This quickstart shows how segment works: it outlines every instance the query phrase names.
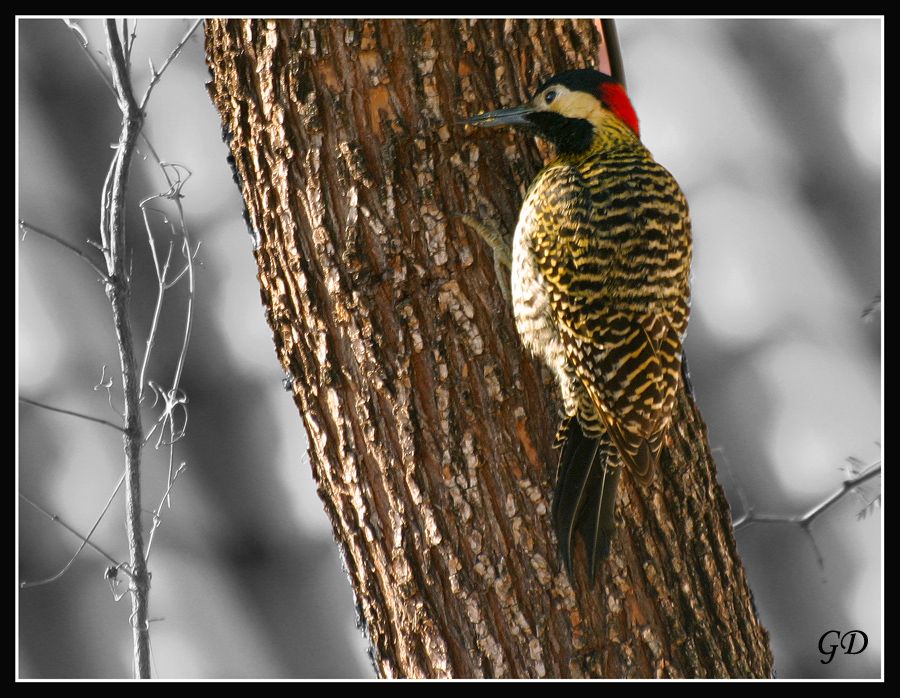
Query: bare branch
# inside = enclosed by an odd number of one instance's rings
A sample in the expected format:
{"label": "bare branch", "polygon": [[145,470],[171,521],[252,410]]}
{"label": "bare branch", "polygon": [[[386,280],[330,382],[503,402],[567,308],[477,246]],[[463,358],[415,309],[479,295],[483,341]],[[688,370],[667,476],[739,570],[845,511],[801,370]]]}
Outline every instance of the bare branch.
{"label": "bare branch", "polygon": [[96,56],[89,46],[89,42],[86,33],[82,30],[80,26],[73,21],[68,19],[63,19],[64,23],[71,29],[78,39],[79,43],[93,66],[111,91],[115,96],[115,90],[109,75],[105,68],[98,60]]}
{"label": "bare branch", "polygon": [[171,259],[172,247],[170,243],[166,259],[161,268],[159,261],[151,228],[146,216],[146,209],[142,209],[149,242],[158,280],[158,292],[150,329],[147,337],[145,351],[140,371],[140,394],[142,399],[145,383],[145,376],[153,346],[154,346],[165,293],[167,287],[165,281]]}
{"label": "bare branch", "polygon": [[[123,117],[119,137],[102,187],[99,243],[89,240],[103,255],[106,271],[70,242],[21,221],[23,233],[33,231],[57,242],[82,257],[100,275],[112,308],[121,368],[123,399],[122,425],[22,398],[23,402],[111,426],[124,435],[125,457],[124,473],[86,538],[59,522],[82,540],[82,544],[56,575],[31,585],[50,583],[65,574],[86,546],[96,547],[89,540],[124,483],[127,532],[130,560],[121,564],[106,556],[112,563],[105,576],[118,599],[119,569],[126,569],[130,580],[128,587],[132,601],[131,623],[133,632],[135,677],[150,678],[149,606],[148,601],[150,578],[146,559],[155,529],[160,525],[159,509],[170,500],[173,483],[184,466],[174,469],[174,443],[184,435],[187,396],[178,388],[191,326],[193,294],[193,261],[199,249],[192,251],[181,204],[181,188],[190,176],[189,169],[163,162],[143,132],[146,105],[161,77],[203,20],[196,20],[158,71],[151,62],[151,79],[140,102],[136,99],[131,73],[136,19],[105,19],[106,53],[91,50],[87,34],[75,22],[66,22],[113,94]],[[159,285],[158,301],[146,353],[139,374],[128,302],[132,292],[131,267],[133,259],[126,239],[125,212],[130,167],[142,136],[148,151],[159,165],[169,189],[155,198],[171,199],[178,210],[178,226],[167,222],[176,241],[169,242],[165,259],[157,255],[154,237],[144,214]],[[146,546],[141,504],[141,458],[145,442],[140,413],[143,381],[149,355],[156,335],[164,292],[187,276],[189,287],[185,333],[171,388],[166,391],[154,385],[155,396],[164,398],[164,410],[153,430],[160,428],[156,446],[169,445],[169,479],[159,507],[155,510],[153,527]],[[105,367],[95,390],[106,388],[111,406],[111,382]],[[172,260],[177,248],[187,261],[173,273]],[[100,64],[96,54],[106,58],[108,69]],[[182,424],[178,425],[180,407],[184,415]],[[44,512],[52,521],[59,518]]]}
{"label": "bare branch", "polygon": [[151,155],[158,165],[162,168],[164,177],[166,178],[168,184],[171,186],[172,182],[169,178],[169,176],[164,167],[163,162],[152,144],[146,135],[142,131],[141,136]]}
{"label": "bare branch", "polygon": [[[154,406],[161,397],[164,405],[162,413],[146,437],[147,442],[158,429],[156,448],[165,445],[170,447],[167,493],[171,490],[173,483],[174,444],[184,436],[188,419],[187,397],[179,386],[192,326],[194,282],[193,273],[193,261],[199,249],[199,242],[195,251],[191,252],[190,243],[181,202],[183,187],[192,174],[190,169],[175,163],[160,163],[163,170],[170,169],[174,172],[174,181],[167,176],[170,186],[168,191],[148,198],[140,203],[159,283],[159,292],[141,372],[141,383],[143,391],[144,377],[156,332],[158,314],[162,304],[164,292],[173,286],[187,273],[188,279],[188,296],[185,328],[181,350],[171,388],[167,390],[155,382],[148,383],[154,393]],[[182,252],[186,260],[186,265],[171,282],[167,280],[171,256],[171,245],[164,264],[160,264],[148,215],[148,211],[155,211],[161,214],[175,236],[179,234],[165,212],[149,205],[151,201],[163,198],[173,201],[178,211],[178,220],[182,241]],[[176,425],[176,412],[180,407],[183,417],[182,425]],[[170,496],[166,494],[165,501],[171,506]],[[165,439],[166,427],[169,431],[169,438]]]}
{"label": "bare branch", "polygon": [[[196,250],[191,254],[188,235],[181,203],[183,187],[193,173],[188,168],[176,163],[159,163],[169,185],[168,191],[144,199],[140,204],[141,210],[159,284],[156,304],[140,373],[141,396],[143,396],[146,372],[152,348],[155,341],[165,291],[173,287],[185,274],[189,274],[189,285],[186,330],[171,391],[177,391],[180,375],[189,338],[192,315],[193,283],[193,261],[199,249],[199,242]],[[149,216],[150,211],[161,214],[164,223],[168,225],[173,236],[179,236],[178,232],[165,211],[151,206],[151,202],[158,199],[168,199],[174,202],[178,210],[179,224],[182,239],[181,248],[186,260],[186,266],[170,281],[168,277],[172,251],[172,244],[170,243],[165,260],[161,264]],[[167,400],[166,417],[171,411],[171,406]],[[174,181],[167,172],[171,169],[174,174]],[[166,393],[160,389],[159,395]]]}
{"label": "bare branch", "polygon": [[[154,448],[175,443],[185,435],[188,418],[188,413],[186,405],[188,401],[187,395],[180,389],[165,390],[162,386],[150,380],[148,384],[154,393],[154,407],[161,398],[164,405],[162,413],[144,439],[147,443],[155,432],[161,429]],[[180,427],[176,429],[176,411],[179,407],[182,411],[184,420]],[[164,440],[164,430],[167,425],[170,429],[170,436],[169,440]]]}
{"label": "bare branch", "polygon": [[109,229],[110,231],[109,219],[111,211],[111,189],[113,177],[116,169],[118,158],[118,150],[116,155],[111,162],[106,175],[101,191],[100,242],[99,248],[103,253],[107,263],[108,273],[111,277],[115,272],[115,268],[111,256],[111,243],[109,239]]}
{"label": "bare branch", "polygon": [[126,521],[129,543],[131,572],[132,624],[134,647],[135,675],[141,678],[150,678],[149,599],[149,574],[146,563],[141,512],[141,465],[143,430],[140,414],[140,387],[127,300],[130,293],[130,282],[127,272],[125,226],[125,203],[130,165],[143,124],[143,112],[136,103],[126,60],[114,20],[106,20],[106,37],[113,84],[123,117],[119,142],[111,167],[112,176],[107,178],[103,199],[105,209],[103,237],[108,250],[107,256],[111,279],[107,286],[107,293],[112,306],[122,372],[126,434],[125,442],[125,465]]}
{"label": "bare branch", "polygon": [[[110,76],[91,50],[89,49],[87,36],[81,28],[73,21],[64,19],[65,24],[77,35],[80,44],[94,67],[100,75],[106,85],[114,96],[116,96],[116,91],[112,83]],[[147,136],[142,132],[141,137],[155,161],[160,165],[161,159]],[[131,40],[128,49],[129,53],[136,37],[136,19],[132,29]],[[106,187],[104,187],[104,192],[106,192]]]}
{"label": "bare branch", "polygon": [[84,261],[97,273],[104,282],[108,280],[108,275],[81,250],[62,238],[50,232],[32,225],[24,220],[19,220],[19,227],[23,231],[23,235],[32,232],[52,240],[79,256]]}
{"label": "bare branch", "polygon": [[748,507],[745,513],[734,522],[733,526],[735,531],[753,524],[796,524],[807,530],[815,520],[847,494],[869,481],[881,475],[881,461],[877,461],[865,471],[857,476],[844,481],[840,489],[802,515],[757,514],[752,507]]}
{"label": "bare branch", "polygon": [[90,421],[102,424],[114,429],[120,433],[124,433],[125,430],[120,426],[106,420],[94,417],[77,412],[45,404],[25,397],[19,396],[19,401],[28,404],[55,412],[66,414]]}
{"label": "bare branch", "polygon": [[163,522],[159,512],[165,503],[171,508],[170,500],[172,487],[177,479],[186,468],[186,464],[182,461],[177,468],[173,468],[173,464],[172,457],[174,452],[170,446],[169,483],[156,510],[153,513],[153,525],[152,525],[147,546],[147,557],[149,561],[150,551],[156,532]]}
{"label": "bare branch", "polygon": [[130,74],[122,45],[114,19],[105,20],[108,56],[113,86],[122,112],[126,119],[137,119],[143,111],[139,109],[135,99]]}
{"label": "bare branch", "polygon": [[123,53],[126,60],[126,65],[129,71],[131,67],[129,38],[128,23],[128,18],[121,18],[122,26],[121,33],[124,40],[123,49]]}
{"label": "bare branch", "polygon": [[123,50],[128,70],[130,71],[132,64],[131,57],[134,40],[136,37],[134,26],[129,34],[129,23],[127,18],[122,18],[122,36],[124,40]]}
{"label": "bare branch", "polygon": [[178,55],[195,30],[201,25],[202,19],[197,19],[185,35],[172,51],[163,64],[158,72],[155,70],[151,61],[150,65],[151,69],[151,80],[141,101],[139,107],[142,112],[145,109],[151,93],[162,75],[171,63]]}
{"label": "bare branch", "polygon": [[[88,533],[86,537],[82,539],[82,543],[64,566],[54,575],[48,578],[32,582],[22,582],[20,588],[30,588],[51,583],[62,577],[68,570],[80,554],[90,543],[90,539],[105,516],[124,481],[125,473],[123,472],[108,499],[100,514],[95,521]],[[66,525],[38,507],[36,507],[62,525]],[[20,495],[34,506],[37,506],[26,497]],[[117,563],[117,568],[123,568],[122,563]]]}
{"label": "bare branch", "polygon": [[169,288],[173,287],[176,284],[183,278],[185,274],[192,270],[192,262],[196,259],[203,241],[198,241],[193,253],[191,253],[188,259],[189,261],[167,286]]}
{"label": "bare branch", "polygon": [[137,37],[137,26],[138,20],[135,16],[132,23],[132,30],[128,41],[127,42],[127,48],[129,60],[129,64],[130,66],[131,55],[133,48],[135,42]]}
{"label": "bare branch", "polygon": [[183,242],[182,251],[185,256],[188,280],[187,305],[185,316],[185,325],[181,347],[172,384],[171,393],[178,390],[191,334],[193,316],[194,280],[193,259],[191,253],[191,246],[190,239],[184,216],[181,191],[184,185],[191,176],[191,172],[185,168],[187,176],[182,179],[178,166],[173,166],[176,172],[177,179],[167,196],[173,201],[178,210],[179,216],[179,224]]}
{"label": "bare branch", "polygon": [[[77,537],[86,545],[90,547],[102,555],[114,565],[123,568],[122,562],[120,563],[98,546],[89,540],[89,538],[83,536],[76,530],[61,520],[59,516],[52,514],[30,499],[25,495],[19,492],[19,497],[50,519],[58,524]],[[24,582],[20,585],[23,589],[27,586],[35,586],[39,583],[30,583]]]}

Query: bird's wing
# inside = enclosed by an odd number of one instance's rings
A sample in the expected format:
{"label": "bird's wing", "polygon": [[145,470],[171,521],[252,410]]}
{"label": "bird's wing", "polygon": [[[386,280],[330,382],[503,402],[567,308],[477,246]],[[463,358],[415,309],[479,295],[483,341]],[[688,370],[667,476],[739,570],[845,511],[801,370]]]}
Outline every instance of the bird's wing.
{"label": "bird's wing", "polygon": [[536,225],[543,226],[541,235],[534,236],[533,257],[547,285],[551,310],[563,340],[568,358],[630,471],[643,482],[652,479],[663,444],[680,377],[681,337],[676,327],[686,321],[686,310],[679,316],[678,308],[687,298],[668,302],[661,290],[667,288],[664,277],[675,253],[664,228],[652,223],[656,212],[639,189],[618,183],[615,190],[606,191],[594,181],[587,182],[574,167],[555,167],[542,172],[541,197],[528,203]]}
{"label": "bird's wing", "polygon": [[680,344],[664,328],[659,336],[649,329],[666,324],[658,314],[609,313],[597,317],[596,326],[586,334],[564,333],[566,350],[586,391],[630,471],[643,483],[652,480],[662,448],[680,377]]}

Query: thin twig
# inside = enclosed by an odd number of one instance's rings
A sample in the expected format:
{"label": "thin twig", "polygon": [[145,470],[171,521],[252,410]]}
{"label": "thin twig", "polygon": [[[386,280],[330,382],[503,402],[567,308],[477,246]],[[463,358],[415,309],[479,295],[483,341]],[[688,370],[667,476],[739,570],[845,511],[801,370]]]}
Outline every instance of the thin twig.
{"label": "thin twig", "polygon": [[121,566],[121,564],[101,548],[82,535],[76,530],[64,522],[59,516],[52,514],[30,499],[25,495],[19,492],[19,497],[50,519],[55,522],[80,539],[85,545],[89,546],[107,559],[114,565]]}
{"label": "thin twig", "polygon": [[[82,539],[82,543],[64,566],[54,575],[48,578],[32,582],[21,582],[20,588],[31,588],[51,583],[62,577],[68,570],[86,546],[90,545],[90,539],[105,516],[124,481],[125,473],[123,472],[108,499],[100,514],[96,519],[86,537]],[[20,495],[34,506],[37,506],[26,497]],[[64,526],[66,525],[57,518],[53,519]],[[121,568],[118,562],[116,567]]]}
{"label": "thin twig", "polygon": [[132,65],[131,57],[134,35],[129,33],[129,24],[127,18],[122,18],[122,36],[124,40],[123,52],[126,60],[126,66],[129,72],[130,72]]}
{"label": "thin twig", "polygon": [[[170,482],[163,494],[160,502],[157,508],[153,513],[153,524],[148,538],[147,549],[147,555],[148,561],[156,530],[161,526],[162,519],[159,513],[165,503],[170,500],[171,492],[173,486],[179,475],[185,470],[186,466],[184,462],[180,463],[178,467],[173,470],[171,460],[169,467],[171,473]],[[174,454],[173,447],[170,447],[170,459]]]}
{"label": "thin twig", "polygon": [[188,271],[187,309],[185,315],[185,327],[183,335],[182,344],[177,361],[175,375],[172,382],[172,391],[178,390],[191,334],[193,316],[194,282],[194,273],[189,234],[185,223],[183,207],[181,201],[180,190],[187,178],[181,181],[175,196],[172,197],[179,212],[179,221],[183,242],[182,251],[185,257]]}
{"label": "thin twig", "polygon": [[877,461],[869,469],[855,477],[843,482],[841,488],[803,514],[795,515],[757,514],[752,508],[748,508],[744,514],[733,522],[733,526],[735,531],[753,524],[796,524],[807,530],[815,520],[847,494],[874,478],[881,475],[881,461]]}
{"label": "thin twig", "polygon": [[[154,211],[163,216],[165,222],[169,224],[172,234],[176,235],[174,227],[169,221],[164,211],[147,206],[150,201],[165,196],[159,193],[140,202],[140,206],[158,282],[158,293],[150,328],[146,342],[146,346],[140,373],[141,399],[143,399],[143,391],[145,383],[145,377],[152,349],[155,343],[159,320],[166,290],[171,289],[171,284],[167,283],[168,270],[170,265],[173,247],[170,241],[165,261],[161,265],[156,247],[156,244],[148,214],[149,211]],[[167,174],[166,180],[173,186]],[[165,166],[161,167],[165,174]]]}
{"label": "thin twig", "polygon": [[166,260],[160,269],[151,230],[145,215],[145,224],[147,229],[152,254],[157,271],[158,284],[157,297],[151,322],[150,330],[147,337],[144,356],[140,371],[140,388],[141,398],[143,398],[143,391],[145,384],[145,376],[152,350],[155,343],[159,320],[166,289],[165,278],[170,263],[172,248],[170,244]]}
{"label": "thin twig", "polygon": [[139,108],[143,112],[149,99],[151,92],[158,82],[162,75],[171,63],[178,55],[191,36],[203,20],[202,18],[196,20],[185,35],[172,51],[158,71],[154,70],[151,62],[151,79],[146,91],[140,103]]}
{"label": "thin twig", "polygon": [[[65,24],[77,35],[80,47],[81,46],[91,63],[100,75],[104,83],[109,89],[113,96],[117,97],[116,90],[109,75],[89,47],[87,36],[79,26],[70,20],[64,20]],[[147,136],[142,132],[140,136],[155,161],[160,165],[161,159]],[[132,29],[132,44],[135,37],[136,20]],[[107,191],[104,185],[103,193]],[[165,178],[169,179],[167,173]]]}
{"label": "thin twig", "polygon": [[[168,191],[145,199],[140,205],[158,281],[158,295],[141,370],[141,394],[143,395],[144,378],[157,331],[159,318],[165,293],[176,284],[187,273],[189,277],[189,289],[186,328],[172,389],[167,391],[153,383],[150,384],[155,396],[154,407],[161,396],[164,402],[164,411],[147,436],[147,441],[160,426],[160,432],[156,447],[162,444],[166,425],[170,433],[167,445],[169,449],[167,485],[163,501],[171,508],[170,493],[177,473],[173,473],[174,455],[174,443],[184,435],[187,421],[186,396],[177,388],[189,338],[192,313],[193,283],[193,260],[200,247],[191,254],[181,201],[181,190],[192,174],[188,168],[176,164],[160,163],[164,173],[170,166],[174,173],[175,181],[166,176],[170,186]],[[179,222],[182,233],[182,251],[186,258],[186,266],[170,281],[168,277],[173,245],[169,244],[165,261],[161,265],[149,217],[150,210],[159,213],[170,228],[173,235],[177,234],[174,226],[165,212],[149,205],[152,200],[166,198],[174,201],[179,213]],[[185,422],[176,434],[175,408],[180,405],[184,413]],[[154,514],[154,525],[151,530],[148,551],[158,524],[158,510]],[[181,170],[187,173],[182,179]]]}
{"label": "thin twig", "polygon": [[[188,419],[188,413],[185,406],[188,401],[186,394],[180,389],[167,390],[152,380],[147,383],[154,393],[154,398],[153,408],[161,398],[165,406],[162,413],[145,437],[145,442],[149,442],[154,433],[160,428],[160,432],[155,445],[157,449],[161,446],[173,444],[184,436]],[[175,410],[180,407],[184,415],[184,421],[180,428],[176,430],[175,425]],[[170,438],[166,441],[164,434],[166,425],[170,427]]]}
{"label": "thin twig", "polygon": [[103,65],[97,58],[89,46],[89,42],[86,33],[74,22],[65,18],[64,22],[77,37],[80,45],[84,51],[91,63],[112,93],[115,97],[115,90],[109,75]]}
{"label": "thin twig", "polygon": [[[184,335],[171,388],[167,390],[154,383],[150,383],[157,400],[162,397],[164,404],[163,413],[147,435],[147,441],[159,427],[156,449],[165,444],[170,449],[167,482],[167,493],[171,490],[173,480],[174,444],[184,435],[188,416],[186,406],[187,398],[179,386],[192,326],[194,289],[193,262],[199,248],[192,252],[182,204],[182,189],[193,174],[188,167],[174,163],[161,163],[162,170],[173,169],[174,181],[167,176],[170,186],[168,191],[145,199],[140,203],[159,284],[159,291],[141,371],[141,383],[143,388],[145,374],[156,333],[158,318],[165,291],[171,288],[187,273],[188,279],[188,294]],[[182,240],[181,249],[186,261],[185,267],[169,282],[168,275],[171,258],[171,244],[165,262],[160,263],[149,217],[150,210],[159,213],[170,227],[174,236],[178,234],[165,212],[149,205],[153,200],[165,198],[175,203],[178,213],[178,223]],[[180,429],[176,429],[175,412],[179,406],[184,414],[184,421]],[[166,426],[169,430],[169,439],[164,443]],[[171,506],[170,496],[166,495],[166,503]]]}
{"label": "thin twig", "polygon": [[94,417],[77,412],[45,404],[25,397],[19,396],[19,401],[28,404],[55,412],[66,414],[90,421],[102,424],[114,429],[120,433],[126,432],[122,427],[106,420]]}
{"label": "thin twig", "polygon": [[192,263],[197,257],[203,241],[198,241],[197,245],[191,254],[188,262],[176,276],[168,283],[168,288],[172,288],[176,284],[184,277],[186,273],[190,273],[192,270]]}
{"label": "thin twig", "polygon": [[19,228],[25,233],[32,232],[52,240],[77,255],[91,267],[100,277],[104,281],[108,280],[108,275],[92,260],[80,249],[57,235],[33,225],[24,220],[19,220]]}

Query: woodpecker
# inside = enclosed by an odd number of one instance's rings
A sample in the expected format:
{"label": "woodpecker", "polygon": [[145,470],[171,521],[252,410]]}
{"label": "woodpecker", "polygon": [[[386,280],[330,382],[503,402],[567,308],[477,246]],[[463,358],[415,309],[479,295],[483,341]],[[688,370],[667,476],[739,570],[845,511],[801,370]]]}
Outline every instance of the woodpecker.
{"label": "woodpecker", "polygon": [[615,530],[616,491],[623,466],[642,485],[652,483],[671,422],[682,373],[682,344],[688,323],[690,300],[691,225],[686,200],[674,177],[654,159],[641,142],[637,116],[622,84],[591,68],[561,72],[542,84],[528,104],[481,114],[463,121],[476,126],[514,126],[536,134],[554,144],[556,155],[537,175],[524,198],[512,244],[510,285],[516,326],[524,345],[554,372],[561,390],[565,415],[555,438],[560,451],[552,515],[563,561],[571,577],[576,531],[585,539],[591,580],[608,553]]}

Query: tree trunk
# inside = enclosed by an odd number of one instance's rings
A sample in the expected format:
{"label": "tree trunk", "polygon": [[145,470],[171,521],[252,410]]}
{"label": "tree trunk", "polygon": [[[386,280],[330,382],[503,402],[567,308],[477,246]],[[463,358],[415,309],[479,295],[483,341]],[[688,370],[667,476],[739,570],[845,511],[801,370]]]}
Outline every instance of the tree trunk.
{"label": "tree trunk", "polygon": [[759,622],[732,534],[730,510],[715,476],[704,425],[691,396],[683,393],[659,478],[645,492],[626,475],[620,488],[618,529],[610,557],[592,586],[586,579],[583,547],[578,550],[574,584],[562,568],[549,517],[557,456],[551,445],[559,417],[556,387],[520,346],[509,305],[500,293],[489,248],[457,218],[463,212],[512,232],[524,190],[543,162],[534,140],[511,132],[468,133],[455,122],[462,116],[525,101],[540,80],[566,68],[594,65],[599,47],[598,31],[591,20],[229,20],[207,22],[207,55],[213,78],[209,91],[220,112],[254,235],[262,295],[280,361],[293,377],[294,395],[308,434],[311,464],[368,632],[377,671],[386,677],[768,677],[773,670],[767,635]]}

